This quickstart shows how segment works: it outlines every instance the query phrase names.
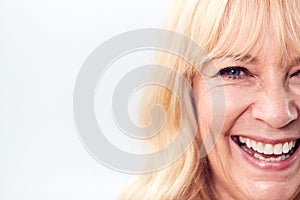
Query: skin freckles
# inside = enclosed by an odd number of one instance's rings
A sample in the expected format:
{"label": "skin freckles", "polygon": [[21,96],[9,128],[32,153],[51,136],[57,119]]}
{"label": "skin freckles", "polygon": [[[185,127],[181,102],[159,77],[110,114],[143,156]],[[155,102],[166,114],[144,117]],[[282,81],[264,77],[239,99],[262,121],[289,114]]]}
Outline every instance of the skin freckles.
{"label": "skin freckles", "polygon": [[[280,57],[280,49],[270,29],[250,53],[252,60],[237,60],[233,57],[227,57],[224,59],[214,59],[213,61],[220,72],[210,79],[222,79],[223,85],[213,87],[223,87],[226,101],[225,110],[225,119],[221,135],[214,148],[208,155],[209,164],[211,169],[211,180],[213,184],[213,189],[216,195],[223,199],[286,199],[295,198],[295,194],[299,193],[300,181],[300,158],[299,151],[295,152],[294,160],[289,166],[279,170],[274,170],[271,168],[266,169],[254,164],[250,163],[243,155],[241,147],[234,142],[232,136],[242,136],[250,138],[254,138],[258,141],[280,141],[300,138],[300,118],[299,114],[300,110],[300,66],[298,61],[300,56],[296,52],[290,51],[288,56]],[[210,127],[219,126],[216,122],[212,122],[210,118],[204,113],[210,113],[212,108],[209,94],[216,89],[205,85],[199,76],[194,78],[193,84],[198,105],[199,115],[199,124],[201,136],[204,137]],[[281,62],[284,58],[285,62]]]}

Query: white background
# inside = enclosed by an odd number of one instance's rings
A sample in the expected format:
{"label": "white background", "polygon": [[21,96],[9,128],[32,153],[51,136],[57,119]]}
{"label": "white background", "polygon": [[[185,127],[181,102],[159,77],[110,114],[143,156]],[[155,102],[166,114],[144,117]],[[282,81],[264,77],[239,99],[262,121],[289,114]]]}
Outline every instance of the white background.
{"label": "white background", "polygon": [[132,176],[117,172],[103,166],[90,156],[81,144],[75,128],[73,119],[72,100],[74,86],[76,78],[81,66],[90,53],[104,41],[117,34],[127,31],[140,28],[161,27],[170,0],[155,0],[149,1],[133,0],[13,0],[0,0],[0,89],[1,93],[0,100],[0,199],[7,200],[21,199],[25,200],[70,199],[75,200],[116,199],[121,189]]}

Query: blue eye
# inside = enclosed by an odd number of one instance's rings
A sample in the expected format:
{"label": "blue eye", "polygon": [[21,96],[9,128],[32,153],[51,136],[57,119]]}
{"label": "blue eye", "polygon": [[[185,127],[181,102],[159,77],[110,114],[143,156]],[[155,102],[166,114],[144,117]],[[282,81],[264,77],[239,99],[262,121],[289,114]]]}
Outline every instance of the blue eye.
{"label": "blue eye", "polygon": [[219,76],[223,77],[227,79],[233,79],[242,78],[242,76],[249,75],[250,75],[250,72],[245,68],[238,66],[234,66],[236,67],[229,67],[222,69],[218,72],[217,76]]}

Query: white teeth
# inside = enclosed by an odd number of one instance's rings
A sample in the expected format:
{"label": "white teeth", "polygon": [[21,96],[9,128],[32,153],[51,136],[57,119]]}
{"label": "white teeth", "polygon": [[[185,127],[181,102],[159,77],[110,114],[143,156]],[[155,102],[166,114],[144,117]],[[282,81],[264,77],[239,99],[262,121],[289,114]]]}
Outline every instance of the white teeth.
{"label": "white teeth", "polygon": [[288,142],[284,143],[282,150],[283,148],[283,153],[288,153],[289,151],[289,145]]}
{"label": "white teeth", "polygon": [[[253,156],[258,159],[267,161],[271,162],[280,161],[288,158],[291,155],[285,155],[273,157],[266,158],[259,154],[272,155],[277,155],[286,154],[291,151],[291,149],[295,147],[296,143],[296,140],[283,143],[279,143],[274,145],[270,144],[266,144],[261,142],[257,142],[254,140],[245,137],[239,136],[238,139],[241,144],[245,144],[244,146],[242,145],[243,149]],[[254,150],[254,152],[250,150],[250,149]],[[257,152],[259,153],[254,153]]]}
{"label": "white teeth", "polygon": [[278,157],[274,160],[276,161],[279,162],[277,161],[281,161],[281,157],[282,156]]}
{"label": "white teeth", "polygon": [[295,146],[296,142],[297,141],[290,141],[289,144],[289,149],[291,149]]}
{"label": "white teeth", "polygon": [[266,158],[257,153],[256,152],[253,156],[257,159],[269,162],[278,162],[286,159],[290,157],[290,155],[285,155],[287,156],[283,155],[276,158],[272,157]]}
{"label": "white teeth", "polygon": [[265,158],[259,154],[255,153],[254,156],[256,158],[261,160],[265,160]]}
{"label": "white teeth", "polygon": [[276,144],[274,147],[274,153],[275,155],[279,155],[282,154],[282,144]]}
{"label": "white teeth", "polygon": [[244,137],[240,136],[239,135],[239,140],[241,143],[245,143]]}
{"label": "white teeth", "polygon": [[266,144],[264,148],[264,154],[268,155],[272,155],[274,151],[273,152],[273,148],[274,150],[273,145],[269,144]]}
{"label": "white teeth", "polygon": [[291,141],[287,144],[289,145],[289,149],[292,149],[293,145],[293,141]]}
{"label": "white teeth", "polygon": [[246,144],[249,149],[250,147],[251,149],[252,145],[251,143],[252,143],[250,139],[248,137],[246,140]]}
{"label": "white teeth", "polygon": [[256,151],[257,150],[256,143],[253,139],[251,142],[252,149]]}
{"label": "white teeth", "polygon": [[264,151],[264,144],[260,142],[258,142],[257,145],[257,150],[259,153],[263,153]]}
{"label": "white teeth", "polygon": [[242,147],[244,150],[245,151],[251,155],[253,154],[250,149],[245,146],[242,146]]}
{"label": "white teeth", "polygon": [[271,156],[270,161],[272,161],[272,162],[276,161],[276,159],[272,157]]}

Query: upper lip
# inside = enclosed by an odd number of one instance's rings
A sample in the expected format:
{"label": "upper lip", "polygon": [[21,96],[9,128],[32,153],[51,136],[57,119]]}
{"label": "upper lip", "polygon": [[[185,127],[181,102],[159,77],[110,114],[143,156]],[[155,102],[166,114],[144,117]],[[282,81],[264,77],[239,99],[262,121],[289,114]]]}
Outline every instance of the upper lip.
{"label": "upper lip", "polygon": [[280,138],[274,139],[276,138],[269,138],[258,136],[241,135],[233,135],[233,137],[237,137],[241,136],[247,138],[248,138],[255,141],[269,144],[275,144],[288,142],[292,141],[297,140],[300,138],[298,137],[292,137]]}

